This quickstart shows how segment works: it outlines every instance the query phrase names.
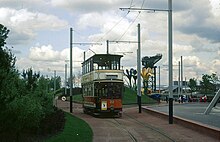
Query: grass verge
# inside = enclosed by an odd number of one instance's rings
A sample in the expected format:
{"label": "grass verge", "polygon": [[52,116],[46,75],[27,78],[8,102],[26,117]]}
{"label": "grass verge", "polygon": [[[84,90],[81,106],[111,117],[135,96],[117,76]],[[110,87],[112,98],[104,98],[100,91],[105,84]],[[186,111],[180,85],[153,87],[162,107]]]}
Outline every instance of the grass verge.
{"label": "grass verge", "polygon": [[[133,104],[137,104],[137,92],[129,88],[125,87],[125,91],[122,99],[123,105]],[[142,104],[152,104],[157,102],[153,99],[145,95],[143,95],[142,94],[141,99]]]}
{"label": "grass verge", "polygon": [[93,133],[92,130],[88,124],[84,121],[83,120],[76,117],[68,113],[65,113],[66,123],[65,122],[64,130],[55,136],[52,137],[45,141],[48,142],[92,142]]}

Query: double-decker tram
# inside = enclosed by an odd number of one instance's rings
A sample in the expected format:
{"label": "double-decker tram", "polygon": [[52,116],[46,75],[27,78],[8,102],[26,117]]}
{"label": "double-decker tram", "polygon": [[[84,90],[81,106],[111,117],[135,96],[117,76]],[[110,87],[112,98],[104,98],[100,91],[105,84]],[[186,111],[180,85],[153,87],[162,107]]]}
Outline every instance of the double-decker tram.
{"label": "double-decker tram", "polygon": [[104,54],[96,54],[91,57],[83,62],[82,65],[82,77],[81,84],[82,82],[83,102],[83,109],[84,113],[90,113],[96,115],[100,115],[109,114],[113,116],[119,116],[120,118],[122,111],[122,96],[124,83],[123,82],[123,71],[120,67],[120,62],[122,55]]}

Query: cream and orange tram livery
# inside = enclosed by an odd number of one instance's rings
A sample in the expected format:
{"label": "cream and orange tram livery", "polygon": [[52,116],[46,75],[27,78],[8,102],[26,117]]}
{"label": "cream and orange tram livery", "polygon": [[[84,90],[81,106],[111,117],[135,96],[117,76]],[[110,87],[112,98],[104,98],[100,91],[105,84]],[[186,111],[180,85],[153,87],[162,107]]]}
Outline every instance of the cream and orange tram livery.
{"label": "cream and orange tram livery", "polygon": [[83,109],[84,113],[89,113],[95,115],[101,115],[108,114],[120,117],[122,112],[122,96],[124,83],[123,82],[123,71],[121,68],[120,62],[122,55],[104,54],[96,54],[91,57],[83,62],[82,65],[82,77],[81,84],[82,82],[83,102]]}

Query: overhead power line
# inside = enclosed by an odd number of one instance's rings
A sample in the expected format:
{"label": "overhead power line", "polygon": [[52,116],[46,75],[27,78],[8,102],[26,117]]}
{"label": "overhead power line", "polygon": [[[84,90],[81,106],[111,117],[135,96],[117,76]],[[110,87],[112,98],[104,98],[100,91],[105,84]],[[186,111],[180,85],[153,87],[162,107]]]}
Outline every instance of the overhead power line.
{"label": "overhead power line", "polygon": [[114,23],[116,24],[112,26],[111,29],[106,32],[97,42],[99,42],[104,39],[104,37],[110,33],[123,19],[129,14],[129,12],[127,13],[122,17],[120,19],[117,23]]}
{"label": "overhead power line", "polygon": [[127,33],[130,28],[134,23],[139,16],[141,12],[139,12],[135,18],[124,32],[118,40],[121,40],[123,36]]}

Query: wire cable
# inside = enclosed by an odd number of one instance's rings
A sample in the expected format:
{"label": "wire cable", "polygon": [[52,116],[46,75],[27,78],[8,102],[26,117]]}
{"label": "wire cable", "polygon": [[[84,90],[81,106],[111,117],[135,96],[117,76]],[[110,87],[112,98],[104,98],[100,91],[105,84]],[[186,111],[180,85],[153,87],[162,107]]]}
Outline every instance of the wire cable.
{"label": "wire cable", "polygon": [[[127,33],[130,28],[134,23],[139,16],[141,12],[139,12],[135,18],[128,27],[118,40],[119,42],[121,40],[123,36]],[[116,40],[116,39],[115,38],[115,40]]]}
{"label": "wire cable", "polygon": [[109,30],[98,40],[95,42],[99,42],[104,39],[104,37],[110,33],[123,19],[129,14],[129,12],[122,17],[120,19],[116,24],[115,22],[115,25]]}

